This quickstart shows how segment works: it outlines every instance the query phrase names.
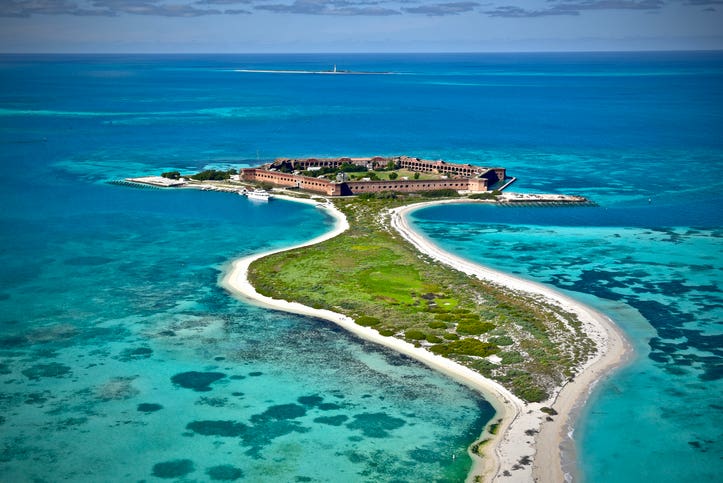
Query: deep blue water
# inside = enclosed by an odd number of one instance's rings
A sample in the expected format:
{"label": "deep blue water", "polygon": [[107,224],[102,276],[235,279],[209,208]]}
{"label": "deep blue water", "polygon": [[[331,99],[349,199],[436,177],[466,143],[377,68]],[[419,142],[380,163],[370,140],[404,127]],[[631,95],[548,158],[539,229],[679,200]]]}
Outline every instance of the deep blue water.
{"label": "deep blue water", "polygon": [[[278,156],[405,154],[504,167],[519,179],[514,190],[574,193],[593,197],[602,206],[588,209],[495,209],[457,206],[418,211],[415,222],[431,237],[464,256],[569,290],[611,314],[632,337],[639,355],[631,366],[601,385],[576,432],[580,463],[587,481],[689,481],[714,477],[721,464],[721,188],[723,176],[723,55],[719,53],[606,54],[158,56],[0,56],[0,384],[0,473],[5,480],[137,480],[185,474],[190,479],[244,478],[250,481],[393,481],[459,481],[469,469],[465,449],[492,414],[481,397],[415,363],[359,341],[324,322],[262,310],[233,299],[216,285],[224,265],[234,257],[314,237],[331,226],[320,210],[280,201],[258,207],[235,195],[182,191],[136,190],[106,184],[108,180],[175,169],[252,165]],[[385,75],[341,76],[241,73],[234,69],[325,70],[335,64],[341,69],[390,73]]]}

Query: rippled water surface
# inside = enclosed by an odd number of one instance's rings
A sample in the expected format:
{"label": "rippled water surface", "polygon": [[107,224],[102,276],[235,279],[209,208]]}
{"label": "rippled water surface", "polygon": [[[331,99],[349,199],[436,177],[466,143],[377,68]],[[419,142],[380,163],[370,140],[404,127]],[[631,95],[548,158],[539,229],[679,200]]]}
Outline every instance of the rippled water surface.
{"label": "rippled water surface", "polygon": [[[579,455],[587,481],[693,481],[715,478],[720,467],[721,296],[720,190],[723,177],[723,59],[717,53],[645,54],[408,55],[366,56],[0,56],[0,454],[0,475],[7,481],[129,481],[183,478],[202,481],[461,481],[470,467],[466,449],[492,415],[491,407],[475,393],[407,359],[366,344],[321,321],[263,310],[232,298],[216,284],[226,264],[236,257],[309,239],[331,227],[321,210],[277,200],[260,207],[232,194],[121,188],[107,181],[177,169],[183,172],[254,165],[279,156],[357,156],[402,154],[505,167],[518,179],[515,190],[575,193],[592,197],[600,208],[572,210],[442,208],[416,213],[417,226],[449,249],[478,261],[561,287],[587,299],[590,295],[628,331],[640,353],[634,364],[602,385],[578,429]],[[346,70],[392,72],[400,75],[360,76],[278,75],[235,70],[324,70],[335,63]]]}

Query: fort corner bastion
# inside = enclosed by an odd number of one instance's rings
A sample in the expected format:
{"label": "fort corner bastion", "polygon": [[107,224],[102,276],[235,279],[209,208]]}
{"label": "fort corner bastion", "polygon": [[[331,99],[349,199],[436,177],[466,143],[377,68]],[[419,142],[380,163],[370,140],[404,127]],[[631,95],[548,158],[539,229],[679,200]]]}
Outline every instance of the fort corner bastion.
{"label": "fort corner bastion", "polygon": [[[255,168],[242,169],[239,174],[242,181],[261,183],[265,182],[278,186],[293,188],[319,193],[328,196],[345,196],[386,191],[409,192],[419,192],[446,189],[471,192],[485,192],[502,185],[506,178],[506,169],[499,167],[481,167],[468,164],[456,164],[438,160],[426,160],[407,156],[387,157],[378,156],[366,158],[308,158],[302,159],[280,158],[271,163]],[[406,178],[382,180],[365,177],[364,172],[373,171],[378,169],[407,170],[411,172],[425,174],[424,179],[410,179]],[[333,179],[309,174],[324,170],[343,170]],[[360,179],[352,180],[345,171],[351,171]]]}

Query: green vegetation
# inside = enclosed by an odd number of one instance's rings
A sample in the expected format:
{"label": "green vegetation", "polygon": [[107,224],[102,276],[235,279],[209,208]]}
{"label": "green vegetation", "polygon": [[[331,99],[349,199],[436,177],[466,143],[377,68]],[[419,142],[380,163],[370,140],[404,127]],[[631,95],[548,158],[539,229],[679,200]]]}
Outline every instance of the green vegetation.
{"label": "green vegetation", "polygon": [[[476,279],[429,260],[404,241],[389,225],[387,210],[408,203],[411,197],[391,192],[376,195],[332,200],[348,219],[351,228],[341,235],[318,245],[278,253],[256,261],[250,266],[249,279],[259,292],[275,298],[296,301],[312,307],[328,309],[352,317],[360,325],[372,328],[384,336],[402,338],[455,361],[502,383],[520,397],[529,401],[543,401],[552,389],[573,376],[575,368],[595,349],[594,343],[586,337],[575,317],[535,297],[521,294]],[[500,358],[486,359],[495,354]]]}
{"label": "green vegetation", "polygon": [[[481,449],[491,440],[488,438],[485,439],[480,441],[474,444],[470,447],[471,452],[475,454],[482,455]],[[479,476],[475,476],[475,482],[480,482],[481,480],[480,476],[478,475]]]}
{"label": "green vegetation", "polygon": [[497,336],[495,337],[491,337],[489,341],[499,346],[508,346],[514,344],[514,340],[510,337],[506,336]]}
{"label": "green vegetation", "polygon": [[523,355],[516,351],[510,351],[508,352],[503,352],[499,354],[501,359],[501,363],[507,365],[524,362]]}
{"label": "green vegetation", "polygon": [[163,172],[161,175],[162,177],[175,180],[179,180],[181,176],[179,171],[172,171],[168,172]]}
{"label": "green vegetation", "polygon": [[415,329],[411,329],[406,331],[405,336],[407,339],[414,340],[426,340],[427,335],[423,332],[419,330]]}
{"label": "green vegetation", "polygon": [[210,170],[206,170],[196,174],[190,176],[190,178],[195,180],[202,181],[210,180],[219,181],[228,180],[232,174],[236,174],[236,170],[232,169],[227,171],[214,170],[212,169]]}
{"label": "green vegetation", "polygon": [[471,199],[486,200],[496,200],[499,195],[500,197],[501,193],[499,190],[495,190],[491,192],[476,193],[469,195],[470,200]]}
{"label": "green vegetation", "polygon": [[381,191],[379,192],[363,193],[357,196],[358,199],[363,201],[368,200],[387,200],[396,199],[401,194],[394,191]]}
{"label": "green vegetation", "polygon": [[444,344],[439,344],[431,347],[431,351],[437,354],[447,356],[452,354],[465,355],[480,357],[487,357],[500,351],[499,347],[488,342],[483,342],[474,338],[466,338]]}
{"label": "green vegetation", "polygon": [[[389,180],[393,181],[398,179],[431,180],[441,179],[438,174],[428,173],[421,173],[403,168],[397,168],[393,161],[389,161],[386,165],[380,166],[373,170],[369,170],[366,166],[349,163],[344,163],[337,168],[333,167],[322,167],[300,171],[301,175],[309,177],[322,177],[334,180],[339,173],[347,173],[350,180],[360,180],[366,178],[372,181],[384,181]],[[285,173],[290,173],[295,172],[290,162],[283,162],[274,167],[279,171]],[[438,196],[457,196],[445,193]]]}
{"label": "green vegetation", "polygon": [[355,322],[359,325],[363,326],[370,327],[378,326],[381,322],[378,318],[374,317],[366,316],[360,316],[355,319]]}
{"label": "green vegetation", "polygon": [[459,193],[453,189],[441,189],[437,190],[432,190],[421,192],[421,196],[428,198],[435,198],[456,197],[460,197]]}

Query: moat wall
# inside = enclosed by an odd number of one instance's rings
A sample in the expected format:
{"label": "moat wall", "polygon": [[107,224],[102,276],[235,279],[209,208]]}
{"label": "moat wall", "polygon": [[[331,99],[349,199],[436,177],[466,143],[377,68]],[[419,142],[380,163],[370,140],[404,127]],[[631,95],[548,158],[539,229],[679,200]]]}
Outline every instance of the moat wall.
{"label": "moat wall", "polygon": [[[408,192],[419,192],[446,189],[452,189],[457,191],[484,192],[507,176],[504,168],[490,168],[464,164],[449,163],[439,160],[435,161],[403,156],[388,158],[378,156],[367,158],[308,158],[302,159],[280,158],[271,163],[258,168],[245,169],[241,170],[241,179],[250,182],[265,182],[279,186],[295,188],[323,194],[327,196],[344,196],[387,191]],[[346,164],[360,166],[370,169],[384,167],[393,162],[396,168],[403,168],[412,171],[439,175],[442,179],[426,180],[414,180],[336,181],[297,174],[291,174],[291,170],[299,171],[314,168],[330,168],[337,169]]]}
{"label": "moat wall", "polygon": [[327,180],[271,171],[255,168],[241,170],[241,180],[249,182],[267,182],[279,186],[295,188],[323,194],[327,196],[344,196],[387,191],[408,192],[418,192],[445,189],[451,189],[459,191],[483,192],[488,190],[487,178],[474,178],[468,179],[464,178],[432,180],[403,180],[334,182]]}

